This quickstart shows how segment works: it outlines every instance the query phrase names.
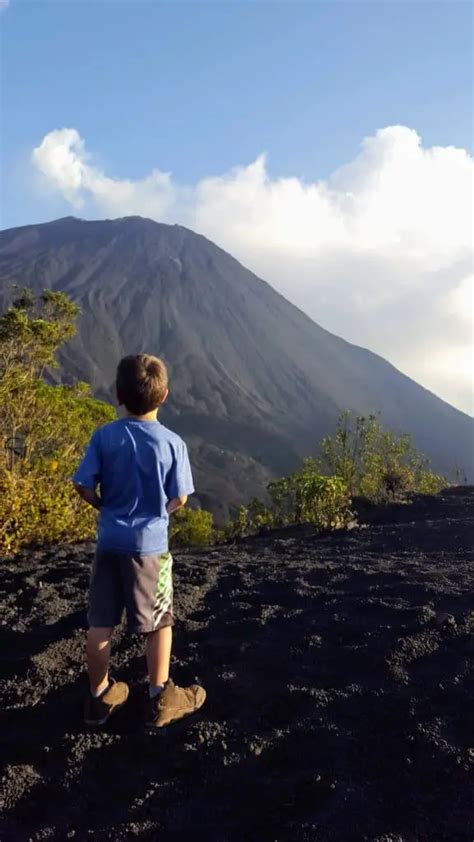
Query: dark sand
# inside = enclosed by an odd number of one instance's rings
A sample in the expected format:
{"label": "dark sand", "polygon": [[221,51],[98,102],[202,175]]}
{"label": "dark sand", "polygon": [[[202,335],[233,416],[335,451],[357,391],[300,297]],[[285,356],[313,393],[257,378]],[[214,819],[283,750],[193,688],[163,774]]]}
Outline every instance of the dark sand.
{"label": "dark sand", "polygon": [[318,538],[308,526],[218,549],[175,554],[176,624],[173,676],[181,685],[198,679],[208,690],[208,703],[196,717],[152,735],[143,730],[140,714],[146,691],[141,641],[117,632],[113,674],[131,683],[130,703],[102,733],[89,733],[82,724],[84,610],[92,545],[84,545],[29,552],[14,562],[3,562],[1,577],[3,612],[0,629],[2,716],[2,840],[86,839],[119,841],[129,839],[206,840],[210,842],[360,840],[397,841],[474,840],[474,610],[473,517],[474,490],[462,489],[371,514],[371,526]]}

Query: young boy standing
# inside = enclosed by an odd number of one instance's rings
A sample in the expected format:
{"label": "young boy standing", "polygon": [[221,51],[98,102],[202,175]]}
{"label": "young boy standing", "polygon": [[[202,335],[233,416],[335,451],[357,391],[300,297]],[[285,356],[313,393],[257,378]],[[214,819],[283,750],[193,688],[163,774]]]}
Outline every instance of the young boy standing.
{"label": "young boy standing", "polygon": [[183,506],[194,489],[186,445],[181,438],[158,422],[157,411],[169,393],[166,365],[156,357],[141,354],[123,358],[118,366],[116,385],[118,403],[125,406],[126,417],[108,424],[94,432],[82,461],[73,478],[75,488],[85,501],[99,510],[97,548],[90,580],[87,645],[87,660],[90,690],[85,705],[85,723],[91,726],[100,726],[127,701],[129,692],[127,684],[109,678],[110,643],[114,628],[121,622],[122,612],[126,608],[128,629],[145,635],[150,699],[147,725],[159,728],[198,710],[206,699],[205,689],[197,685],[186,688],[177,687],[169,677],[172,640],[173,606],[172,559],[168,549],[168,516]]}

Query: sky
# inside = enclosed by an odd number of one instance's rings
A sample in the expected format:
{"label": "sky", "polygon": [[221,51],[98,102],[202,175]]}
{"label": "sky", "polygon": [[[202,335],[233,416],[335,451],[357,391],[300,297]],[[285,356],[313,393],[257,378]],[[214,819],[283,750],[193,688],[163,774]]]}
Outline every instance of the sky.
{"label": "sky", "polygon": [[464,411],[472,413],[473,137],[472,3],[430,0],[346,0],[245,0],[184,1],[178,0],[0,0],[1,56],[1,226],[5,228],[74,215],[89,219],[141,214],[163,222],[183,224],[209,237],[270,283],[328,330],[382,355],[408,375]]}

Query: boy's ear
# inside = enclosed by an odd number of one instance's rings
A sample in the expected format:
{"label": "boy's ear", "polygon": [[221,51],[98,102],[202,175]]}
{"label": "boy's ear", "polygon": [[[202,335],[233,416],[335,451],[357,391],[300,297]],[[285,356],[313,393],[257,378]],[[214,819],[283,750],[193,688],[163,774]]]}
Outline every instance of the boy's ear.
{"label": "boy's ear", "polygon": [[166,391],[161,402],[161,404],[163,404],[165,403],[167,399],[169,394],[169,390],[167,388]]}

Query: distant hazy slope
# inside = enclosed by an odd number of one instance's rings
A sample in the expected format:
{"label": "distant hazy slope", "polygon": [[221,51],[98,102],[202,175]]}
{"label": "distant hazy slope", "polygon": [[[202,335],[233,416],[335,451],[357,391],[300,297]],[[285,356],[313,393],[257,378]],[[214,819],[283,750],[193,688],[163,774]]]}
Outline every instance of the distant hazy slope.
{"label": "distant hazy slope", "polygon": [[111,221],[89,222],[68,218],[0,233],[0,293],[6,298],[11,280],[40,290],[45,287],[66,291],[83,309],[78,336],[62,354],[64,376],[88,380],[99,395],[110,397],[117,360],[124,354],[145,350],[165,357],[171,371],[171,397],[163,418],[190,439],[203,504],[217,499],[223,509],[255,492],[270,475],[290,469],[300,456],[312,451],[322,434],[332,430],[340,410],[349,408],[361,413],[380,410],[387,425],[412,433],[418,445],[431,456],[436,467],[444,470],[463,465],[472,476],[473,421],[397,371],[383,359],[328,333],[221,249],[203,237],[181,227],[163,225],[135,217]]}

